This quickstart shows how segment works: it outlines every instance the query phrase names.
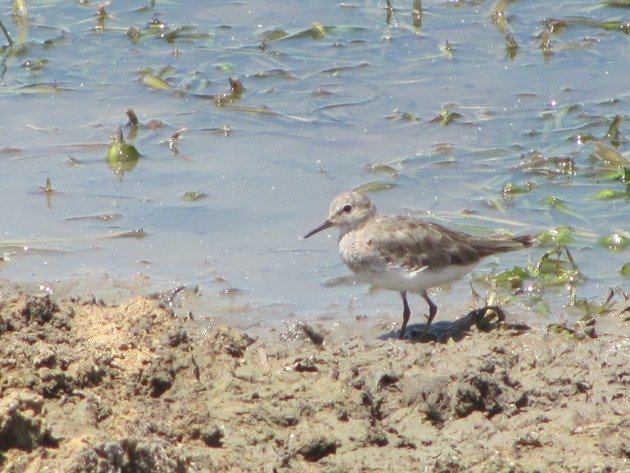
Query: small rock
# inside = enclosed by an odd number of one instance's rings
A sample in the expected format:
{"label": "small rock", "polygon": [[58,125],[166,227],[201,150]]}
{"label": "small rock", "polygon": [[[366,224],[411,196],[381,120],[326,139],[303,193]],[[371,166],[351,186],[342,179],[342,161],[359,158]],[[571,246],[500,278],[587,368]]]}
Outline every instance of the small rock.
{"label": "small rock", "polygon": [[338,447],[338,442],[332,439],[319,436],[306,441],[297,451],[306,461],[315,462],[331,454],[335,454]]}
{"label": "small rock", "polygon": [[291,412],[281,411],[277,411],[279,412],[270,413],[270,419],[273,423],[282,427],[289,427],[297,425],[299,418],[295,413]]}
{"label": "small rock", "polygon": [[294,365],[293,369],[298,372],[315,372],[319,371],[313,360],[309,359],[307,360],[303,360],[299,361]]}
{"label": "small rock", "polygon": [[211,351],[217,354],[221,353],[225,353],[235,358],[242,358],[246,350],[254,341],[252,338],[245,334],[243,334],[230,327],[220,326],[211,331],[208,336],[208,341]]}
{"label": "small rock", "polygon": [[388,439],[384,432],[379,430],[371,429],[367,434],[364,441],[365,445],[372,445],[376,446],[381,447],[388,445],[389,443]]}
{"label": "small rock", "polygon": [[479,411],[484,412],[489,416],[499,413],[503,410],[503,404],[501,399],[502,389],[500,385],[492,378],[484,374],[478,374],[473,376],[466,382],[461,384],[456,391],[454,411],[458,417],[466,417],[474,411]]}
{"label": "small rock", "polygon": [[155,359],[142,375],[140,379],[140,384],[144,386],[148,387],[150,396],[154,398],[158,398],[173,387],[172,386],[175,379],[175,373],[172,367],[172,359],[169,357]]}
{"label": "small rock", "polygon": [[173,348],[177,347],[183,344],[187,344],[189,341],[189,337],[187,331],[183,327],[179,326],[174,328],[166,335],[166,339],[163,343]]}
{"label": "small rock", "polygon": [[517,446],[534,448],[543,446],[536,432],[527,432],[526,434],[516,439],[515,443]]}
{"label": "small rock", "polygon": [[162,370],[155,373],[151,376],[150,383],[151,390],[150,395],[155,398],[160,397],[164,393],[169,390],[172,386],[173,381],[173,377],[167,370]]}
{"label": "small rock", "polygon": [[33,360],[33,366],[36,368],[40,368],[44,367],[49,368],[54,368],[57,363],[57,358],[55,353],[49,348],[45,348],[40,351],[40,353],[35,356]]}
{"label": "small rock", "polygon": [[224,433],[218,426],[214,425],[206,428],[205,430],[201,432],[200,439],[209,447],[222,447],[222,440],[224,437]]}
{"label": "small rock", "polygon": [[20,312],[25,322],[29,324],[32,322],[42,325],[50,321],[55,313],[59,311],[58,306],[51,300],[49,295],[41,297],[39,296],[28,296]]}
{"label": "small rock", "polygon": [[51,428],[47,425],[43,416],[44,399],[34,396],[24,395],[0,400],[0,452],[15,448],[21,450],[30,451],[39,446],[58,448],[59,440],[53,436]]}
{"label": "small rock", "polygon": [[377,383],[379,389],[381,389],[386,388],[395,384],[399,381],[399,377],[396,373],[392,372],[388,372],[383,374],[382,374]]}

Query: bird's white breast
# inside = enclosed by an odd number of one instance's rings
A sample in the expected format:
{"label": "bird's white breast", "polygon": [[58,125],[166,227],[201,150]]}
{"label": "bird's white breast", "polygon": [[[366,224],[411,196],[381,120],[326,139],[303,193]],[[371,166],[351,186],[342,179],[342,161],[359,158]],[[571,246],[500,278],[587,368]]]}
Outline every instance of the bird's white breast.
{"label": "bird's white breast", "polygon": [[342,259],[359,280],[379,288],[391,290],[418,293],[433,287],[442,285],[460,278],[467,274],[476,266],[476,262],[469,265],[451,265],[435,269],[424,267],[411,269],[398,265],[386,262],[380,255],[377,250],[371,247],[367,239],[358,232],[349,232],[340,236],[339,245],[339,252]]}

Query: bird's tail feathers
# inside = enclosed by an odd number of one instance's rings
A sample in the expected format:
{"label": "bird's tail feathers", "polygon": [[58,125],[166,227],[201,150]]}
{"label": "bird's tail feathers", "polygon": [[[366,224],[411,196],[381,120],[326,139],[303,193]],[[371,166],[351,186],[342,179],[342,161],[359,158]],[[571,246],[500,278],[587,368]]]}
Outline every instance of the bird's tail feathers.
{"label": "bird's tail feathers", "polygon": [[525,235],[523,236],[512,237],[501,239],[495,239],[497,238],[479,240],[475,246],[475,249],[485,256],[496,253],[513,251],[532,246],[535,241],[535,237],[530,235]]}

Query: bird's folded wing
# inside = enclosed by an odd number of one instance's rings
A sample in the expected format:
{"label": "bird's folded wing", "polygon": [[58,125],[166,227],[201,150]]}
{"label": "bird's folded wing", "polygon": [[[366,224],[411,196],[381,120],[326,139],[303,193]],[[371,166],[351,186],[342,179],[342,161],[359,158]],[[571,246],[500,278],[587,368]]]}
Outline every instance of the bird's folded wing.
{"label": "bird's folded wing", "polygon": [[410,218],[392,217],[382,217],[373,223],[379,227],[364,228],[368,236],[368,245],[386,262],[391,265],[403,267],[410,270],[419,270],[423,268],[437,269],[452,265],[468,265],[477,262],[481,256],[474,247],[474,243],[468,235],[453,231],[439,225]]}

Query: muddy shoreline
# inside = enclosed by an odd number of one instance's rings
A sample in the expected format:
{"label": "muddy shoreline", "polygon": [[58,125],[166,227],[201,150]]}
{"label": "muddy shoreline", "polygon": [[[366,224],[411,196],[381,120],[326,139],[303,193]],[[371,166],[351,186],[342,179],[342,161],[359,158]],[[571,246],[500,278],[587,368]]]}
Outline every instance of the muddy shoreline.
{"label": "muddy shoreline", "polygon": [[200,331],[198,321],[176,316],[162,301],[140,296],[110,306],[91,298],[60,298],[16,291],[0,299],[0,470],[4,472],[276,472],[473,471],[496,472],[619,472],[630,471],[629,324],[624,302],[597,321],[588,337],[575,337],[565,332],[502,326],[484,332],[472,325],[463,333],[443,343],[404,341],[382,336],[386,331],[378,320],[360,322],[370,326],[357,331],[351,324],[317,323],[251,335],[222,324]]}

